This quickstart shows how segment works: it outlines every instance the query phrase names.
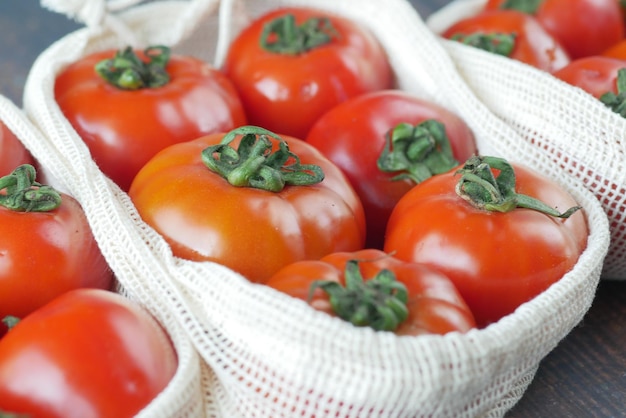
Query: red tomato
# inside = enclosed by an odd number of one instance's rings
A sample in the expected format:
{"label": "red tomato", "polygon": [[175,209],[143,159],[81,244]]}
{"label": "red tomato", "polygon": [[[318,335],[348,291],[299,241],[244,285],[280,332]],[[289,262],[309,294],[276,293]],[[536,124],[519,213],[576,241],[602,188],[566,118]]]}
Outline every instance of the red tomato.
{"label": "red tomato", "polygon": [[30,153],[12,131],[0,120],[0,176],[4,176],[10,174],[17,166],[24,164],[34,164],[34,160]]}
{"label": "red tomato", "polygon": [[20,321],[0,342],[0,411],[42,418],[61,418],[133,417],[165,388],[175,374],[177,367],[177,356],[167,334],[149,314],[137,305],[117,294],[108,291],[92,289],[80,289],[64,294]]}
{"label": "red tomato", "polygon": [[[245,117],[241,103],[231,82],[223,74],[194,57],[171,55],[167,49],[147,50],[152,59],[165,65],[164,69],[169,75],[169,81],[154,77],[156,86],[151,86],[148,79],[143,87],[132,88],[123,82],[124,89],[108,82],[95,71],[96,65],[114,57],[116,51],[104,51],[87,56],[64,69],[57,77],[55,87],[55,97],[60,109],[89,148],[94,159],[105,174],[112,178],[123,190],[127,190],[135,175],[144,164],[160,150],[172,144],[190,140],[206,134],[228,130],[245,123]],[[112,79],[117,73],[106,65],[100,64],[103,73]],[[133,62],[133,51],[117,52],[128,62]],[[146,60],[146,54],[135,51],[142,59]],[[162,75],[162,69],[156,73]]]}
{"label": "red tomato", "polygon": [[[521,165],[510,166],[506,161],[489,157],[475,157],[467,161],[461,174],[454,170],[431,178],[417,185],[402,198],[393,212],[389,221],[385,251],[403,260],[425,264],[440,271],[452,280],[471,309],[479,327],[483,327],[513,312],[518,306],[534,297],[558,280],[573,267],[586,246],[588,231],[584,214],[578,209],[574,200],[563,188],[547,178]],[[520,207],[528,202],[529,196],[544,203],[545,210],[554,210],[553,216],[539,211]],[[481,208],[473,205],[473,189],[484,201]],[[493,203],[489,204],[487,191],[493,187]],[[480,181],[472,182],[465,172],[475,175]],[[561,215],[552,208],[567,211]]]}
{"label": "red tomato", "polygon": [[[377,330],[392,331],[398,335],[444,334],[454,331],[464,332],[475,327],[473,315],[453,284],[445,275],[423,265],[401,261],[379,250],[366,249],[361,251],[332,253],[319,260],[305,260],[288,265],[276,273],[267,281],[266,285],[297,298],[307,301],[313,308],[344,319],[358,326],[370,326]],[[362,315],[363,310],[368,314]]]}
{"label": "red tomato", "polygon": [[554,76],[572,85],[579,87],[595,97],[599,99],[608,92],[618,93],[617,85],[618,71],[626,68],[626,60],[619,59],[602,56],[592,56],[574,60],[567,66],[558,71],[553,73]]}
{"label": "red tomato", "polygon": [[624,38],[625,32],[619,0],[488,0],[485,10],[510,9],[520,10],[536,17],[540,24],[560,42],[572,59],[599,54],[604,50]]}
{"label": "red tomato", "polygon": [[601,53],[600,55],[608,57],[626,60],[626,39],[625,39],[612,45]]}
{"label": "red tomato", "polygon": [[[255,127],[244,127],[228,134],[214,134],[189,142],[172,146],[158,154],[139,172],[130,189],[129,195],[143,219],[165,238],[175,255],[189,260],[218,262],[240,273],[252,281],[262,282],[284,265],[303,259],[318,258],[334,251],[350,251],[362,248],[365,237],[365,222],[362,204],[346,178],[338,168],[306,142],[291,137],[275,138],[272,133]],[[307,182],[289,182],[279,191],[264,190],[253,183],[263,176],[273,178],[305,176]],[[208,168],[206,160],[232,171],[224,177]],[[323,170],[323,181],[319,182],[319,175],[307,175],[315,168]],[[242,161],[230,154],[239,143],[238,151]],[[286,143],[291,151],[290,156],[284,152]],[[315,176],[318,182],[304,185]],[[241,179],[250,179],[250,183],[239,183]],[[298,170],[299,163],[306,166]]]}
{"label": "red tomato", "polygon": [[[382,248],[387,220],[397,201],[416,183],[435,172],[447,171],[458,164],[457,160],[464,161],[477,152],[472,132],[461,118],[444,108],[398,90],[387,90],[365,94],[351,99],[335,107],[321,117],[312,128],[306,140],[342,169],[359,196],[364,206],[367,225],[367,235],[366,248]],[[390,147],[386,143],[391,137],[388,133],[399,124],[409,124],[407,135],[401,135],[406,145],[400,144],[394,145],[396,161],[407,155],[402,161],[411,164],[392,172],[382,171],[377,164],[382,152]],[[414,146],[424,145],[425,154],[410,156],[409,143]],[[410,171],[409,177],[395,178]],[[443,158],[442,148],[450,152]],[[401,154],[402,149],[407,153]]]}
{"label": "red tomato", "polygon": [[552,72],[566,65],[570,60],[568,54],[558,41],[543,28],[536,19],[529,15],[515,10],[494,10],[483,12],[477,15],[465,18],[455,23],[443,32],[442,36],[449,39],[453,39],[512,58],[548,72]]}
{"label": "red tomato", "polygon": [[48,186],[42,186],[34,182],[36,172],[32,166],[20,166],[10,175],[0,178],[0,226],[4,232],[0,242],[0,318],[11,315],[21,318],[63,293],[75,288],[92,287],[107,289],[112,285],[112,274],[92,234],[90,227],[79,203],[69,195],[59,193]]}
{"label": "red tomato", "polygon": [[[349,98],[366,92],[388,88],[392,86],[392,72],[385,53],[373,35],[360,24],[324,11],[305,8],[281,8],[273,11],[258,18],[239,34],[230,47],[224,66],[224,72],[233,80],[245,107],[249,123],[277,132],[299,138],[305,138],[310,127],[324,112]],[[261,42],[266,34],[268,42]]]}

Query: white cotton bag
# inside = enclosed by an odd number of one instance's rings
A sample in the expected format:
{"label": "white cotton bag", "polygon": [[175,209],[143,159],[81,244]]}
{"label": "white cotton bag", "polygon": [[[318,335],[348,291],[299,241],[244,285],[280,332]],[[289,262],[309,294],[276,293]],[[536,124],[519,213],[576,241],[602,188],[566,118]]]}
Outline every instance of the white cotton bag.
{"label": "white cotton bag", "polygon": [[[156,1],[136,6],[137,1],[100,2],[97,20],[87,8],[87,2],[47,1],[45,5],[80,19],[87,26],[57,41],[38,57],[28,78],[23,99],[26,113],[44,134],[33,145],[51,177],[77,197],[90,217],[95,234],[125,293],[182,327],[203,361],[202,374],[202,407],[207,417],[454,417],[500,417],[522,397],[540,362],[582,318],[592,302],[609,242],[607,215],[591,192],[491,111],[479,100],[462,77],[448,53],[407,0],[388,0],[382,9],[379,0]],[[588,245],[575,267],[545,292],[487,329],[439,336],[399,337],[389,333],[359,328],[309,308],[305,303],[248,280],[216,263],[187,261],[174,257],[165,241],[141,220],[128,196],[99,171],[88,151],[53,100],[54,77],[67,64],[95,50],[161,43],[173,47],[173,52],[192,54],[219,65],[231,40],[246,23],[263,12],[282,5],[304,5],[330,11],[355,19],[372,30],[386,49],[396,75],[398,87],[449,108],[464,118],[474,131],[481,152],[520,161],[548,175],[565,187],[584,208],[590,230]],[[163,403],[180,401],[163,393]],[[152,406],[144,416],[160,416]]]}

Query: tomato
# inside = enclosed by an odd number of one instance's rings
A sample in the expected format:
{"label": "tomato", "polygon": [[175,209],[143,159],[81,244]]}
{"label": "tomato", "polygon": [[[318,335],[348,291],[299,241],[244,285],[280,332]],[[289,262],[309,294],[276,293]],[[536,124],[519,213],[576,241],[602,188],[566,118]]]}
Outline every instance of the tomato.
{"label": "tomato", "polygon": [[444,334],[454,331],[464,332],[475,327],[473,315],[455,287],[447,277],[434,269],[415,263],[407,263],[376,249],[366,249],[355,252],[341,252],[330,254],[318,260],[305,260],[285,266],[267,281],[266,285],[294,297],[308,302],[313,308],[344,319],[358,326],[369,326],[377,330],[392,331],[398,335]]}
{"label": "tomato", "polygon": [[10,174],[18,165],[27,164],[34,165],[35,161],[29,152],[22,143],[8,127],[0,119],[0,176],[4,176]]}
{"label": "tomato", "polygon": [[598,55],[625,60],[626,60],[626,39],[624,39],[612,45],[608,48],[603,51]]}
{"label": "tomato", "polygon": [[112,274],[92,234],[89,224],[79,203],[72,197],[35,182],[35,170],[31,165],[18,166],[14,172],[0,179],[0,224],[3,234],[0,242],[0,319],[8,315],[23,317],[64,292],[80,287],[110,288],[113,279]]}
{"label": "tomato", "polygon": [[240,33],[230,46],[223,68],[235,85],[243,102],[250,124],[260,126],[275,132],[305,139],[311,125],[329,109],[351,97],[371,91],[390,88],[393,81],[392,72],[385,53],[375,37],[360,24],[324,11],[306,8],[280,8],[259,17]]}
{"label": "tomato", "polygon": [[185,143],[169,147],[158,154],[139,172],[130,189],[129,194],[143,220],[163,236],[177,257],[198,261],[216,261],[240,273],[251,281],[262,282],[282,266],[302,259],[317,258],[335,251],[350,251],[362,248],[365,237],[365,222],[362,204],[342,172],[319,152],[302,140],[285,136],[281,138],[270,132],[256,127],[243,127],[225,134],[213,134]]}
{"label": "tomato", "polygon": [[625,30],[619,0],[488,0],[485,10],[506,9],[521,10],[536,17],[540,24],[560,42],[572,59],[599,54],[604,50],[624,38]]}
{"label": "tomato", "polygon": [[171,341],[157,321],[138,305],[115,293],[98,289],[78,289],[60,296],[22,320],[10,330],[0,342],[0,410],[33,417],[52,418],[133,417],[165,388],[176,372],[178,360]]}
{"label": "tomato", "polygon": [[[461,118],[442,107],[399,90],[386,90],[365,94],[351,99],[335,107],[321,117],[313,126],[306,140],[342,169],[359,196],[364,206],[367,225],[367,235],[366,248],[382,248],[387,220],[397,201],[417,182],[434,173],[446,171],[458,164],[457,160],[464,161],[477,152],[472,132]],[[392,137],[398,140],[393,147],[393,159],[395,163],[402,161],[405,165],[381,169],[378,164],[381,154],[390,150]],[[395,131],[399,135],[392,136],[390,132],[400,124],[407,124],[411,126],[401,126]],[[412,150],[419,146],[421,152],[415,156],[411,155]],[[406,140],[406,145],[400,144],[399,139]],[[401,136],[400,132],[408,132]]]}
{"label": "tomato", "polygon": [[[246,122],[242,105],[232,84],[223,74],[199,59],[187,56],[170,55],[166,47],[148,48],[145,53],[128,49],[117,52],[111,50],[91,54],[68,66],[58,75],[55,85],[55,97],[60,109],[79,135],[84,140],[101,170],[126,191],[139,169],[160,150],[174,143],[190,140],[211,133],[229,130]],[[115,56],[117,62],[133,65],[146,80],[138,80],[112,67],[111,60]],[[141,64],[140,56],[146,63],[149,56],[152,64]]]}
{"label": "tomato", "polygon": [[485,12],[459,20],[442,33],[444,38],[452,39],[514,59],[551,73],[570,62],[568,54],[558,41],[543,28],[535,18],[525,13],[514,10],[494,10]]}
{"label": "tomato", "polygon": [[[390,217],[384,250],[402,260],[425,264],[440,271],[451,279],[474,314],[478,326],[483,327],[513,312],[518,306],[539,294],[573,268],[586,245],[588,234],[587,224],[583,213],[569,193],[550,179],[519,164],[511,165],[505,160],[493,157],[471,157],[459,173],[455,170],[435,176],[417,185],[401,199]],[[560,214],[556,209],[566,211]]]}

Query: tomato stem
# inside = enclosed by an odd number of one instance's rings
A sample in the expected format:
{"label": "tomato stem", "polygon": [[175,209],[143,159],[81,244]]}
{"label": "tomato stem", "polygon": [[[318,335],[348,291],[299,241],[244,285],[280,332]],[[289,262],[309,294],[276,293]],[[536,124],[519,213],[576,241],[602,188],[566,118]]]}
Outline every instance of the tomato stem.
{"label": "tomato stem", "polygon": [[509,10],[517,10],[528,14],[535,15],[539,7],[545,0],[505,0],[499,7],[500,9]]}
{"label": "tomato stem", "polygon": [[168,83],[170,78],[165,68],[170,58],[170,49],[165,46],[153,46],[145,49],[144,54],[149,58],[148,62],[144,62],[130,47],[117,51],[113,58],[103,60],[97,63],[95,67],[96,72],[108,83],[122,90],[136,90],[144,88],[155,88],[160,87]]}
{"label": "tomato stem", "polygon": [[510,57],[515,46],[516,34],[514,33],[477,33],[466,35],[461,33],[452,35],[451,39],[455,41],[493,53],[507,57]]}
{"label": "tomato stem", "polygon": [[331,42],[333,37],[338,35],[329,18],[323,17],[313,17],[306,20],[300,25],[296,25],[294,14],[286,14],[270,21],[265,24],[260,40],[260,44],[262,48],[270,52],[287,55],[298,55]]}
{"label": "tomato stem", "polygon": [[19,318],[11,315],[7,315],[2,319],[2,323],[10,330],[21,320]]}
{"label": "tomato stem", "polygon": [[[515,189],[516,181],[514,169],[505,159],[488,156],[473,156],[456,173],[462,175],[456,187],[457,194],[478,209],[499,212],[508,212],[518,208],[526,208],[560,218],[567,218],[580,209],[580,206],[575,206],[562,213],[547,205],[543,202],[530,196],[516,193]],[[500,174],[496,177],[492,169],[498,170]]]}
{"label": "tomato stem", "polygon": [[[202,152],[202,160],[209,169],[225,178],[232,185],[238,187],[251,187],[278,193],[287,185],[304,186],[319,183],[325,178],[321,167],[313,164],[301,164],[299,157],[289,150],[288,144],[279,136],[265,129],[254,126],[244,126],[235,129],[226,134],[219,144],[205,148]],[[239,135],[243,135],[237,150],[228,145]],[[278,149],[272,153],[273,144],[270,137],[278,141]]]}
{"label": "tomato stem", "polygon": [[370,280],[364,281],[357,260],[349,260],[346,264],[344,275],[345,279],[345,287],[336,281],[328,280],[318,280],[313,282],[309,291],[309,299],[311,299],[314,291],[319,287],[329,295],[329,299],[333,312],[341,318],[350,322],[356,326],[368,326],[378,331],[394,331],[408,316],[407,302],[408,298],[408,292],[404,284],[397,281],[394,273],[386,269],[381,270]]}
{"label": "tomato stem", "polygon": [[400,123],[385,135],[385,145],[377,161],[378,168],[384,172],[401,172],[391,179],[395,180],[409,179],[418,184],[431,176],[451,170],[459,164],[453,155],[449,140],[446,134],[444,125],[437,120],[431,119],[414,126],[407,123]]}
{"label": "tomato stem", "polygon": [[617,94],[610,91],[604,94],[600,97],[600,101],[613,111],[621,116],[626,118],[626,68],[622,68],[618,70],[616,84],[617,90]]}
{"label": "tomato stem", "polygon": [[46,212],[51,211],[59,207],[61,203],[61,194],[50,186],[42,185],[35,181],[36,171],[32,165],[28,164],[24,164],[19,166],[10,174],[0,178],[0,189],[6,193],[0,193],[0,205],[11,210],[23,212]]}

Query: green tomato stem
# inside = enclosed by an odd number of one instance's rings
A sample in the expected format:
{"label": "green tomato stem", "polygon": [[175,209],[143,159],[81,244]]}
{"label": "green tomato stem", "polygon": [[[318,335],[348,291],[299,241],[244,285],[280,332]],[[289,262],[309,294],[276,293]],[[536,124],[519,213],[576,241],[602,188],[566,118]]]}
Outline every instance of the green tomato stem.
{"label": "green tomato stem", "polygon": [[444,125],[438,121],[431,119],[414,126],[407,123],[399,124],[385,135],[385,145],[377,161],[378,168],[384,172],[399,172],[392,180],[409,179],[418,184],[431,176],[451,170],[459,164],[453,155],[449,140],[446,134]]}
{"label": "green tomato stem", "polygon": [[131,47],[117,51],[113,58],[103,60],[96,64],[95,71],[108,83],[122,90],[136,90],[146,88],[155,88],[163,86],[169,82],[170,78],[165,68],[170,58],[170,49],[165,46],[153,46],[145,49],[144,53],[149,59],[148,63],[141,60]]}
{"label": "green tomato stem", "polygon": [[397,281],[394,273],[386,269],[382,270],[372,279],[365,281],[359,269],[358,260],[348,260],[345,269],[345,287],[337,282],[329,280],[318,280],[313,282],[309,291],[309,300],[311,299],[314,291],[319,287],[328,294],[332,310],[339,317],[357,326],[368,326],[378,331],[395,331],[400,324],[408,318],[408,310],[407,306],[408,294],[406,287],[403,283]]}
{"label": "green tomato stem", "polygon": [[330,20],[325,17],[316,17],[310,18],[298,26],[295,21],[295,16],[292,14],[285,14],[266,23],[263,29],[260,40],[260,44],[263,49],[273,53],[288,55],[298,55],[327,44],[331,42],[333,38],[337,33]]}
{"label": "green tomato stem", "polygon": [[622,68],[618,70],[616,83],[617,89],[617,94],[610,91],[604,94],[600,97],[600,101],[604,104],[614,112],[626,118],[626,68]]}
{"label": "green tomato stem", "polygon": [[20,319],[16,317],[11,315],[6,315],[2,320],[2,321],[6,326],[10,331],[20,320]]}
{"label": "green tomato stem", "polygon": [[[580,209],[580,206],[575,206],[562,213],[535,198],[525,195],[516,193],[515,189],[516,181],[514,169],[505,159],[488,156],[473,156],[456,172],[462,176],[456,186],[456,193],[462,198],[478,209],[499,212],[509,212],[517,208],[524,208],[534,210],[557,218],[567,218]],[[495,177],[492,168],[499,171],[499,175]]]}
{"label": "green tomato stem", "polygon": [[506,0],[500,5],[499,9],[510,10],[517,10],[528,14],[535,15],[539,7],[545,0]]}
{"label": "green tomato stem", "polygon": [[43,185],[35,181],[36,175],[36,169],[31,165],[25,164],[19,166],[10,174],[0,178],[0,187],[5,193],[0,194],[0,205],[10,210],[22,212],[46,212],[51,211],[59,207],[61,203],[61,195],[53,188],[49,186]]}
{"label": "green tomato stem", "polygon": [[507,57],[510,57],[515,47],[516,38],[516,34],[512,33],[491,33],[489,34],[481,33],[468,34],[470,35],[458,34],[454,34],[451,39],[467,45],[471,46],[493,53]]}
{"label": "green tomato stem", "polygon": [[[309,164],[301,164],[300,159],[296,154],[290,151],[287,143],[279,136],[265,129],[254,126],[244,126],[233,130],[226,134],[219,144],[205,148],[202,152],[202,161],[209,169],[223,177],[232,185],[236,187],[247,187],[256,188],[273,192],[280,192],[286,185],[303,186],[316,184],[324,180],[324,173],[319,165]],[[237,149],[229,145],[239,134],[243,136]],[[279,146],[277,150],[272,152],[272,139],[278,141]]]}

